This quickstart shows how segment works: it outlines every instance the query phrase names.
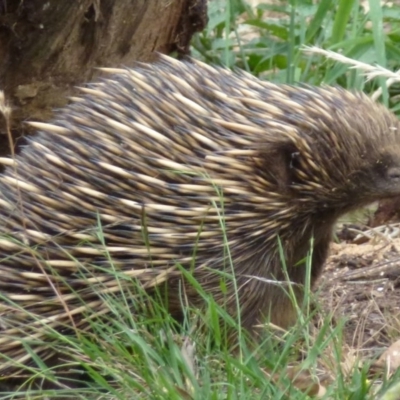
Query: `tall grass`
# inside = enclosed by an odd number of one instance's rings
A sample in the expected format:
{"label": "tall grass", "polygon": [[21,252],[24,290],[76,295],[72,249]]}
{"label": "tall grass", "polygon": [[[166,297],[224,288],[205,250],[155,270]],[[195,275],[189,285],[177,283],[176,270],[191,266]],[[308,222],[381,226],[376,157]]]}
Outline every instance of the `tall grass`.
{"label": "tall grass", "polygon": [[[121,284],[121,290],[111,293],[105,290],[110,286],[95,285],[93,289],[109,310],[106,316],[94,316],[100,308],[88,309],[84,314],[89,320],[89,327],[84,331],[71,329],[61,332],[43,324],[39,329],[47,333],[35,342],[54,349],[59,352],[61,360],[66,360],[60,368],[76,374],[63,380],[66,387],[73,383],[86,384],[86,388],[47,390],[38,388],[42,379],[60,382],[55,368],[46,366],[45,360],[41,360],[27,344],[25,349],[33,355],[33,363],[27,370],[33,376],[23,386],[1,391],[1,399],[127,399],[255,399],[308,398],[304,390],[300,390],[292,383],[307,370],[313,371],[306,381],[311,387],[317,375],[315,371],[321,356],[329,346],[341,348],[338,330],[327,323],[322,324],[323,328],[315,335],[309,331],[310,321],[313,316],[309,309],[310,293],[305,294],[303,310],[299,310],[299,324],[287,333],[274,329],[262,329],[259,342],[251,347],[246,339],[247,333],[242,331],[239,318],[233,318],[204,291],[193,279],[189,271],[182,269],[183,277],[196,288],[204,299],[205,309],[201,310],[185,307],[183,324],[178,325],[161,304],[162,293],[149,295],[139,279],[129,279],[129,285]],[[223,328],[237,333],[239,351],[232,352]],[[125,279],[119,271],[111,267],[108,273],[116,286],[121,279]],[[295,372],[288,372],[288,366],[295,361],[296,368]],[[233,274],[225,273],[223,280],[235,279]],[[306,261],[309,278],[311,265],[309,256]],[[100,270],[95,273],[104,275],[104,271]],[[221,215],[221,227],[225,226]],[[34,320],[36,316],[26,315]],[[79,299],[79,290],[75,294]]]}
{"label": "tall grass", "polygon": [[315,46],[339,52],[345,56],[371,65],[377,64],[395,71],[400,68],[400,49],[398,45],[399,37],[400,8],[398,2],[381,2],[377,0],[362,1],[356,0],[327,0],[315,1],[309,0],[265,1],[252,8],[243,0],[212,0],[209,4],[209,23],[205,31],[197,35],[193,42],[193,56],[209,63],[244,69],[259,77],[281,83],[298,83],[339,85],[349,89],[363,90],[369,93],[375,90],[378,86],[383,87],[382,101],[391,106],[395,105],[394,95],[398,94],[399,85],[393,85],[389,93],[385,86],[384,78],[366,82],[360,70],[349,70],[348,66],[316,55],[303,54],[303,46]]}

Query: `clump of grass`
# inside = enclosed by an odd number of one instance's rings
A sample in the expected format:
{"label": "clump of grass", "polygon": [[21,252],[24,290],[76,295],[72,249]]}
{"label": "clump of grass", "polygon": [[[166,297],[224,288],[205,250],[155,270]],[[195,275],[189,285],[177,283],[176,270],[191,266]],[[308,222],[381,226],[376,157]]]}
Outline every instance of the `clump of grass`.
{"label": "clump of grass", "polygon": [[364,1],[350,0],[325,0],[316,2],[311,0],[261,1],[254,7],[249,6],[245,0],[215,0],[209,3],[209,23],[207,28],[193,40],[193,56],[210,63],[224,65],[231,68],[238,67],[270,81],[282,83],[301,83],[337,85],[350,89],[362,90],[371,93],[381,86],[383,102],[391,106],[397,103],[394,98],[399,92],[399,84],[393,85],[389,92],[385,87],[385,78],[366,82],[362,73],[357,70],[349,70],[348,66],[334,60],[330,60],[315,54],[306,54],[301,50],[306,46],[314,46],[338,52],[347,57],[371,65],[377,64],[391,70],[399,69],[400,50],[397,45],[399,33],[400,5],[396,2],[381,2],[377,0]]}
{"label": "clump of grass", "polygon": [[[318,332],[310,328],[316,312],[310,312],[310,306],[313,302],[310,291],[306,290],[303,302],[297,305],[299,313],[299,323],[288,332],[275,329],[268,325],[261,327],[258,340],[254,343],[247,340],[247,332],[242,331],[239,319],[233,318],[200,287],[189,271],[177,265],[187,282],[198,289],[204,300],[205,308],[201,310],[186,307],[183,295],[184,315],[183,323],[179,324],[170,316],[163,305],[164,293],[155,289],[150,293],[139,279],[125,276],[113,266],[110,258],[111,266],[107,273],[115,286],[122,289],[110,291],[108,285],[99,283],[93,286],[93,291],[102,301],[102,306],[88,307],[83,316],[89,322],[84,330],[71,324],[64,324],[64,329],[55,329],[50,325],[43,324],[37,328],[47,333],[32,344],[40,344],[58,352],[59,358],[66,361],[56,370],[35,354],[27,341],[26,351],[32,354],[32,364],[26,370],[33,376],[21,387],[2,391],[0,399],[43,399],[47,398],[102,399],[240,399],[244,398],[261,399],[279,399],[283,398],[306,399],[308,390],[318,390],[318,375],[327,376],[333,385],[328,390],[331,396],[339,388],[342,395],[354,392],[360,393],[361,387],[346,387],[345,374],[340,372],[340,362],[342,358],[341,326],[332,327],[328,318],[322,322]],[[41,380],[45,378],[53,382],[59,382],[61,389],[47,390],[39,388]],[[88,279],[105,274],[104,268],[90,272],[82,264],[80,273]],[[235,353],[231,351],[227,332],[236,332],[238,349]],[[59,370],[75,373],[61,381],[57,374]],[[80,297],[80,291],[70,288],[76,297],[83,305],[88,302]],[[308,281],[311,273],[311,254],[306,260]],[[85,383],[85,388],[70,389],[66,387],[75,383]],[[358,372],[352,377],[360,382],[364,379],[363,372]],[[223,280],[235,279],[234,274],[225,273]],[[27,320],[38,318],[27,311]],[[108,312],[99,314],[100,309]],[[57,275],[57,269],[51,273]]]}

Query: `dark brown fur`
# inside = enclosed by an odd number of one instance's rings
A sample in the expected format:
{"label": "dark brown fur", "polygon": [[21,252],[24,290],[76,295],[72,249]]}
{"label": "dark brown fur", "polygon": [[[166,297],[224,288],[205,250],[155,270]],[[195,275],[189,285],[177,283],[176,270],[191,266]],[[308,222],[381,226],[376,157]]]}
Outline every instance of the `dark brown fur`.
{"label": "dark brown fur", "polygon": [[[267,316],[274,323],[286,327],[296,318],[292,304],[282,289],[285,281],[278,242],[282,243],[289,276],[299,294],[305,279],[305,265],[300,263],[306,256],[314,236],[312,283],[320,275],[326,258],[334,224],[340,215],[376,200],[400,194],[400,141],[399,122],[393,114],[364,95],[335,88],[294,87],[263,82],[248,75],[164,58],[160,63],[129,70],[120,70],[109,80],[88,86],[86,94],[60,113],[52,125],[37,124],[41,131],[28,145],[0,180],[0,234],[6,235],[0,242],[0,289],[6,299],[0,304],[0,353],[28,362],[29,358],[17,339],[35,333],[47,341],[41,323],[25,315],[22,309],[27,309],[39,318],[58,317],[47,323],[58,329],[60,324],[72,325],[71,318],[79,329],[87,329],[89,325],[82,318],[80,296],[91,309],[107,312],[107,304],[95,293],[103,291],[105,281],[118,292],[108,257],[98,236],[100,220],[106,246],[115,268],[140,281],[147,290],[166,281],[168,285],[170,311],[177,314],[181,304],[178,262],[187,269],[194,265],[193,275],[235,317],[236,309],[234,281],[227,281],[227,294],[222,294],[220,270],[230,273],[232,260],[240,299],[242,325],[250,330]],[[192,304],[200,307],[202,303],[195,289],[186,284],[185,295]],[[124,290],[130,290],[133,282],[121,279]],[[62,279],[79,292],[79,296],[72,293]]]}

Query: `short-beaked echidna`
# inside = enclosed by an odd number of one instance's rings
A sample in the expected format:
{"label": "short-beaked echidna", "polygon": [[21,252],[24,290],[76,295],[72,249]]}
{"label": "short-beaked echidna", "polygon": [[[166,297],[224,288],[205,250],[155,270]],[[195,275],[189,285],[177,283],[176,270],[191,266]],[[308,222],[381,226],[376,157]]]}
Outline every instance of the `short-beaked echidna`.
{"label": "short-beaked echidna", "polygon": [[207,66],[197,62],[180,62],[163,56],[158,63],[117,70],[112,77],[86,87],[83,95],[61,111],[51,124],[35,124],[39,131],[0,177],[0,293],[0,338],[1,372],[6,373],[6,357],[26,363],[32,355],[25,350],[28,344],[40,354],[45,353],[43,346],[35,348],[35,340],[44,336],[43,324],[62,330],[73,320],[76,328],[89,329],[89,317],[82,318],[86,306],[105,316],[109,307],[98,292],[130,290],[133,282],[126,278],[115,282],[115,269],[151,288],[166,280],[168,286],[168,302],[171,313],[176,313],[182,305],[182,296],[195,306],[202,306],[201,296],[186,282],[182,288],[179,265],[191,272],[201,285],[234,315],[237,311],[235,285],[229,279],[222,291],[221,272],[234,270],[243,326],[249,329],[267,317],[275,324],[286,326],[295,318],[291,301],[284,293],[288,288],[270,281],[286,281],[282,266],[282,249],[288,273],[297,293],[305,280],[305,264],[298,263],[306,257],[313,237],[312,282],[320,275],[330,242],[334,223],[344,213],[379,199],[400,194],[400,141],[399,122],[393,114],[364,95],[337,88],[295,87],[264,82],[246,74]]}

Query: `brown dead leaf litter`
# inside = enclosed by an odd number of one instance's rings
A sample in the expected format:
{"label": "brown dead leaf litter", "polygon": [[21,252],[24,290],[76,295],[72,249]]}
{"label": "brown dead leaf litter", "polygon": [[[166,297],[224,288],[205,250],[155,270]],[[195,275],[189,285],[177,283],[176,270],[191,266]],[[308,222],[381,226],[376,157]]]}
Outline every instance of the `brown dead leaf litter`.
{"label": "brown dead leaf litter", "polygon": [[331,248],[330,256],[327,262],[325,272],[318,285],[319,293],[319,300],[323,312],[327,314],[332,313],[334,321],[344,317],[346,321],[344,328],[344,340],[347,345],[358,352],[360,356],[377,356],[400,337],[400,238],[390,239],[379,237],[360,244],[342,242],[333,244]]}

